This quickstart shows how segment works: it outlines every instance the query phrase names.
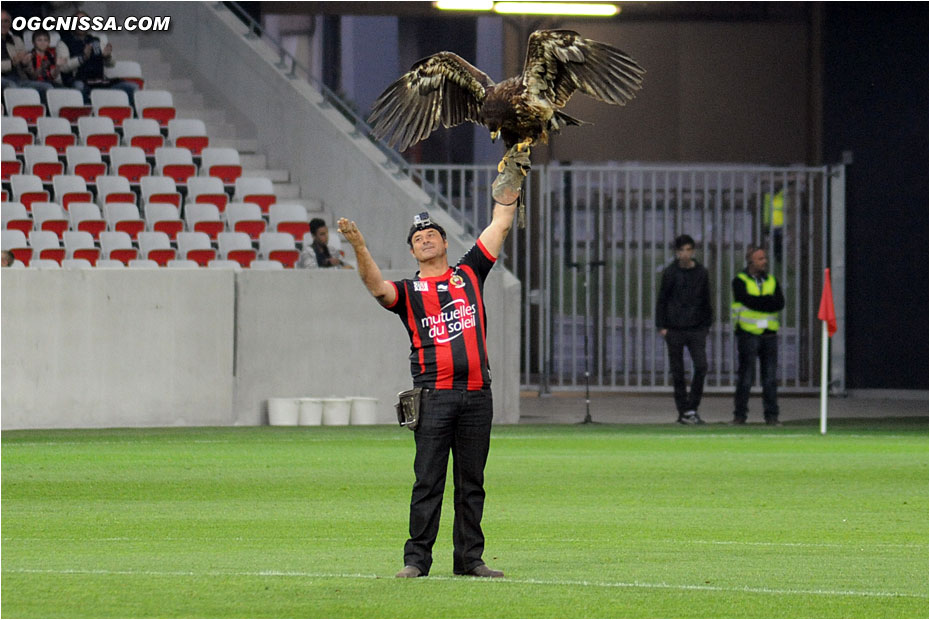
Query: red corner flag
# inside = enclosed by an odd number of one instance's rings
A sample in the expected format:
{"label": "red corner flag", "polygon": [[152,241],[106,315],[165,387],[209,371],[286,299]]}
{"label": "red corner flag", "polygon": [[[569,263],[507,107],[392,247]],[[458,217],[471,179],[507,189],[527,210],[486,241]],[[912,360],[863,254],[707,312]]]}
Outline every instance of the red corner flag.
{"label": "red corner flag", "polygon": [[830,271],[827,267],[824,274],[824,284],[817,317],[820,321],[826,321],[828,334],[831,337],[837,332],[837,325],[831,284]]}

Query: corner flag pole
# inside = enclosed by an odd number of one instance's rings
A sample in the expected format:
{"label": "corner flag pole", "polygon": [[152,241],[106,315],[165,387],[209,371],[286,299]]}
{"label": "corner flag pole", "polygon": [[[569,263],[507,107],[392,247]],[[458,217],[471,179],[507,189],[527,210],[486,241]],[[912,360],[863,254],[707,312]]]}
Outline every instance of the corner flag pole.
{"label": "corner flag pole", "polygon": [[822,321],[821,379],[820,408],[820,434],[826,434],[827,426],[827,404],[829,364],[829,339],[837,330],[837,324],[829,268],[825,268],[824,273],[824,283],[817,318]]}
{"label": "corner flag pole", "polygon": [[829,365],[828,361],[829,353],[829,343],[827,322],[822,320],[822,338],[821,361],[820,411],[820,431],[822,435],[827,433],[827,405],[828,383],[828,373]]}

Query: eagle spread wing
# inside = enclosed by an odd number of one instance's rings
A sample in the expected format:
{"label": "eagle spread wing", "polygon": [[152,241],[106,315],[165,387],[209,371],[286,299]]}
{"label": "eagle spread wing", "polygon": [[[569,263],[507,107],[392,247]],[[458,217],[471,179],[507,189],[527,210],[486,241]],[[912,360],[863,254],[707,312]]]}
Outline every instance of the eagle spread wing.
{"label": "eagle spread wing", "polygon": [[645,70],[625,53],[607,44],[581,37],[578,33],[568,30],[545,30],[532,33],[529,39],[522,80],[528,94],[543,98],[556,108],[562,108],[576,90],[599,100],[612,104],[623,105],[634,97],[634,91],[639,90]]}
{"label": "eagle spread wing", "polygon": [[444,127],[452,127],[467,121],[478,122],[479,111],[486,96],[486,89],[493,85],[493,81],[484,73],[454,53],[440,52],[419,61],[407,72],[385,90],[375,102],[369,120],[373,135],[379,139],[392,135],[389,144],[403,151],[413,144],[425,138],[442,123]]}

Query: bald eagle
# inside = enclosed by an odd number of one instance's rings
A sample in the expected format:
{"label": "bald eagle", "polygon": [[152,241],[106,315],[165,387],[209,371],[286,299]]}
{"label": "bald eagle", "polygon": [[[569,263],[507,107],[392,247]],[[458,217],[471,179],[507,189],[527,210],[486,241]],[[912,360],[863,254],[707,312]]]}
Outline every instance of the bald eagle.
{"label": "bald eagle", "polygon": [[488,127],[493,141],[500,135],[508,149],[515,145],[524,148],[538,142],[547,143],[549,132],[558,132],[563,126],[583,124],[561,111],[576,90],[608,104],[625,105],[640,88],[645,70],[627,54],[608,44],[584,38],[572,30],[541,30],[530,34],[523,74],[496,84],[484,73],[454,53],[440,52],[416,62],[410,70],[387,88],[375,102],[369,120],[374,136],[380,139],[391,136],[389,145],[403,151],[413,144],[428,137],[440,124],[448,128],[468,121]]}

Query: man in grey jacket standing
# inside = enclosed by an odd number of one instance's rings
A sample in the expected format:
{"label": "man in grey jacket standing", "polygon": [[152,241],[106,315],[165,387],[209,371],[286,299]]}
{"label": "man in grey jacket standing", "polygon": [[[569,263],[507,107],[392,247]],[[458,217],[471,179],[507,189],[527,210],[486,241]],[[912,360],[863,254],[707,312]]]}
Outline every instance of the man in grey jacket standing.
{"label": "man in grey jacket standing", "polygon": [[[708,270],[694,259],[695,245],[694,239],[687,235],[680,235],[674,240],[676,259],[664,270],[656,305],[655,320],[656,328],[666,341],[674,387],[674,392],[679,424],[704,424],[698,413],[707,369],[706,338],[713,319]],[[689,394],[685,377],[684,353],[687,346],[693,365],[693,374]]]}

